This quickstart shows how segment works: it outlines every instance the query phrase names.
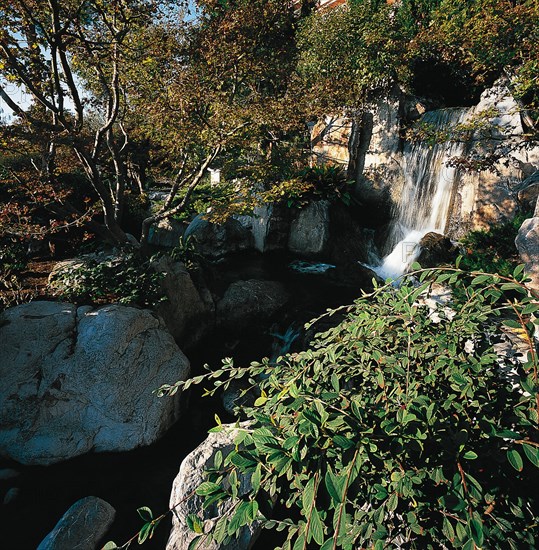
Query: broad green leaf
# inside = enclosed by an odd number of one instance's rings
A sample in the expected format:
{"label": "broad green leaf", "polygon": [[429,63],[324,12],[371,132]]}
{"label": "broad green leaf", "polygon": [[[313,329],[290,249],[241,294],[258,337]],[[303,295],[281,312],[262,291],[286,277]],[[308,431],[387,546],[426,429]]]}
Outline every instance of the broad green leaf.
{"label": "broad green leaf", "polygon": [[308,482],[303,491],[302,501],[303,513],[308,517],[310,511],[314,504],[315,496],[315,479],[313,476]]}
{"label": "broad green leaf", "polygon": [[143,525],[138,534],[137,541],[139,545],[143,544],[147,539],[151,531],[151,527],[152,527],[151,523],[147,523]]}
{"label": "broad green leaf", "polygon": [[339,435],[335,435],[333,438],[334,443],[338,446],[344,449],[349,449],[355,446],[355,443],[349,439],[343,436]]}
{"label": "broad green leaf", "polygon": [[483,535],[483,526],[481,521],[478,516],[474,516],[474,518],[470,519],[469,524],[470,532],[473,540],[477,546],[481,548],[483,545],[484,536]]}
{"label": "broad green leaf", "polygon": [[148,522],[152,521],[153,519],[153,514],[150,508],[145,506],[137,509],[137,512],[143,521]]}
{"label": "broad green leaf", "polygon": [[447,517],[444,517],[442,525],[442,530],[445,536],[449,542],[453,543],[455,539],[455,532],[453,527],[451,523]]}
{"label": "broad green leaf", "polygon": [[463,454],[463,458],[469,460],[474,460],[478,458],[478,455],[473,451],[468,451]]}
{"label": "broad green leaf", "polygon": [[346,481],[346,478],[339,476],[334,475],[329,468],[325,476],[325,484],[328,492],[335,506],[342,503],[344,497]]}
{"label": "broad green leaf", "polygon": [[192,513],[193,514],[188,514],[186,517],[186,523],[189,529],[194,532],[198,534],[202,534],[203,532],[203,525],[202,521],[196,514]]}
{"label": "broad green leaf", "polygon": [[196,490],[196,494],[200,496],[205,496],[223,490],[219,484],[207,481],[202,483],[198,486]]}
{"label": "broad green leaf", "polygon": [[520,472],[523,468],[523,462],[522,458],[518,452],[518,451],[514,449],[511,449],[507,451],[507,457],[509,462],[513,467],[516,470]]}
{"label": "broad green leaf", "polygon": [[530,461],[534,466],[539,467],[539,449],[536,447],[526,444],[522,445],[524,453]]}
{"label": "broad green leaf", "polygon": [[316,508],[313,508],[311,513],[310,520],[309,533],[318,545],[322,545],[324,541],[324,528],[319,513]]}

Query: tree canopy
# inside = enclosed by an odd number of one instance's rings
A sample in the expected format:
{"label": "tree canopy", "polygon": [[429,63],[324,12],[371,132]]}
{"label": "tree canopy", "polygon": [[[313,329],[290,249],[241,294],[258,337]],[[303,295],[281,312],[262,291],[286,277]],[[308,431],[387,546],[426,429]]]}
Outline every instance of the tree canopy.
{"label": "tree canopy", "polygon": [[[406,91],[428,97],[441,107],[474,102],[480,92],[499,76],[506,73],[533,129],[539,118],[539,88],[537,83],[539,8],[534,0],[435,0],[407,0],[391,3],[380,0],[351,0],[340,9],[312,11],[313,2],[303,2],[300,10],[278,0],[229,1],[199,0],[196,17],[184,17],[190,3],[179,0],[115,0],[107,3],[100,0],[15,0],[0,8],[0,96],[16,117],[14,123],[2,126],[2,166],[4,181],[3,227],[22,234],[23,220],[35,222],[34,229],[55,224],[81,224],[110,242],[126,242],[128,230],[144,241],[152,224],[184,211],[209,167],[222,168],[227,179],[268,185],[287,177],[300,166],[306,143],[306,122],[326,112],[359,112],[371,98],[397,84]],[[161,183],[168,181],[170,193],[161,206],[135,223],[128,217],[130,203],[145,204],[150,172]],[[31,96],[31,106],[22,105],[6,91],[6,83],[18,86]]]}

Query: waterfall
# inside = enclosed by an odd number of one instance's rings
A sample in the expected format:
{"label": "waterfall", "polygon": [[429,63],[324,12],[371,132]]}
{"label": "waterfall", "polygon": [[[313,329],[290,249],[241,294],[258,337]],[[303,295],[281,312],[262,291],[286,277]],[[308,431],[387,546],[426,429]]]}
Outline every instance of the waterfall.
{"label": "waterfall", "polygon": [[[392,251],[381,260],[378,265],[368,266],[384,279],[389,278],[398,279],[417,258],[420,252],[419,242],[426,233],[433,231],[445,234],[453,191],[457,178],[457,170],[447,165],[448,160],[463,153],[464,143],[445,142],[431,145],[422,141],[406,143],[404,151],[404,183],[399,203],[395,207],[394,220],[386,246]],[[465,108],[455,108],[431,111],[424,114],[421,121],[437,133],[464,121],[469,110]]]}

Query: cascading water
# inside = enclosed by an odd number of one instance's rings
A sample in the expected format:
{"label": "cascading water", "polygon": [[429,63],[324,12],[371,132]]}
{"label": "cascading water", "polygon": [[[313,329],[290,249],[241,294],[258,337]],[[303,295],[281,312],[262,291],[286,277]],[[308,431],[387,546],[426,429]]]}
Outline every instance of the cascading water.
{"label": "cascading water", "polygon": [[[441,233],[445,232],[451,204],[451,198],[456,181],[457,171],[454,167],[448,166],[448,160],[452,157],[461,155],[465,146],[461,143],[445,142],[431,145],[420,141],[413,143],[407,143],[404,152],[404,184],[400,201],[396,208],[394,219],[387,245],[391,252],[380,261],[379,265],[370,266],[380,277],[396,279],[402,275],[417,258],[420,252],[419,242],[425,234],[432,231]],[[429,126],[437,133],[464,121],[469,109],[454,108],[431,111],[424,114],[420,122]]]}

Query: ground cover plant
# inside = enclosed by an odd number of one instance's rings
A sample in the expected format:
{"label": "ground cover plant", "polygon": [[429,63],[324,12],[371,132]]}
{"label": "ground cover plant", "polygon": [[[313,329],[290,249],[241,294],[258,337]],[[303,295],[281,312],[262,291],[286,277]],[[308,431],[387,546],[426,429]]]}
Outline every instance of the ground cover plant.
{"label": "ground cover plant", "polygon": [[[243,367],[226,360],[220,370],[160,390],[165,395],[195,383],[216,384],[208,393],[219,391],[235,379],[247,378],[260,394],[255,403],[242,412],[252,423],[240,430],[236,448],[226,455],[219,454],[197,493],[205,498],[204,508],[230,498],[235,506],[209,529],[200,514],[189,519],[196,536],[190,548],[203,547],[204,540],[228,541],[253,520],[283,533],[281,549],[329,548],[428,548],[453,547],[469,549],[488,547],[533,548],[538,532],[537,486],[539,461],[537,347],[533,337],[539,305],[524,283],[521,266],[509,277],[450,269],[417,271],[415,280],[409,276],[400,287],[381,286],[343,310],[347,318],[335,328],[318,335],[307,351],[280,358],[273,366],[266,360]],[[433,298],[446,284],[454,289],[452,302],[435,306]],[[242,494],[238,480],[245,474],[251,477],[251,487]],[[504,353],[495,346],[512,341]],[[154,528],[150,517],[144,529]]]}

